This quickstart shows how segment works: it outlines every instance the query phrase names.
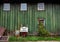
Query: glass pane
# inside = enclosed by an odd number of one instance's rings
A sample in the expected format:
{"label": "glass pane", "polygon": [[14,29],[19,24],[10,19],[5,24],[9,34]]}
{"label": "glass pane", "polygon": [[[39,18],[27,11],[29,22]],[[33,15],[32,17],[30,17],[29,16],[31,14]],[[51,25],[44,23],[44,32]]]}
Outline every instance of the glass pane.
{"label": "glass pane", "polygon": [[44,10],[44,3],[38,3],[38,10]]}
{"label": "glass pane", "polygon": [[26,11],[27,9],[27,4],[25,3],[21,3],[21,11]]}
{"label": "glass pane", "polygon": [[10,4],[8,3],[4,3],[3,8],[3,10],[8,11],[10,10]]}

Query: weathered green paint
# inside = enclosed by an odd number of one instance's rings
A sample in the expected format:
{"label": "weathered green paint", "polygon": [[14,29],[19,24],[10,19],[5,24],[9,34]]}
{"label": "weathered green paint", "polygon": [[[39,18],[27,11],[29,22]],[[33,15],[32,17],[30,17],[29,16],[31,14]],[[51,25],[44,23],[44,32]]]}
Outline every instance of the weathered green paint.
{"label": "weathered green paint", "polygon": [[33,33],[33,32],[38,30],[38,17],[42,18],[40,17],[45,18],[45,20],[46,26],[45,26],[48,31],[50,32],[54,32],[55,33],[60,32],[60,5],[58,4],[45,4],[45,10],[41,11],[38,11],[37,8],[37,4],[28,4],[28,10],[26,11],[20,11],[20,4],[11,4],[11,10],[9,11],[4,11],[3,9],[3,5],[1,3],[0,8],[0,26],[2,26],[6,28],[11,31],[14,30],[18,29],[22,23],[23,24],[24,24],[28,26],[29,28],[29,32],[32,33]]}

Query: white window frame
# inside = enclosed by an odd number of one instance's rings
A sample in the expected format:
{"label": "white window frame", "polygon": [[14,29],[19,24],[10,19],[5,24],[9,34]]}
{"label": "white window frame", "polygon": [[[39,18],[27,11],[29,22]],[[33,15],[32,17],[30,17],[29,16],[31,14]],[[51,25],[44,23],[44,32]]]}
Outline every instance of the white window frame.
{"label": "white window frame", "polygon": [[27,11],[27,3],[21,3],[20,6],[20,10],[23,11]]}
{"label": "white window frame", "polygon": [[37,9],[40,10],[45,10],[45,6],[44,3],[38,3],[37,5]]}
{"label": "white window frame", "polygon": [[3,6],[3,10],[6,11],[10,11],[10,3],[4,3]]}

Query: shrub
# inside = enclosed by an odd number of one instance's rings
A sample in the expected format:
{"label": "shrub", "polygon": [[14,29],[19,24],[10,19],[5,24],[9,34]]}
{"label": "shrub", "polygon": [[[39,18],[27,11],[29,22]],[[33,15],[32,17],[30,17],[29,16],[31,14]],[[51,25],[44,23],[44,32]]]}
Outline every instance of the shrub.
{"label": "shrub", "polygon": [[39,25],[39,30],[38,31],[40,36],[49,36],[50,34],[45,28],[42,22],[40,22]]}

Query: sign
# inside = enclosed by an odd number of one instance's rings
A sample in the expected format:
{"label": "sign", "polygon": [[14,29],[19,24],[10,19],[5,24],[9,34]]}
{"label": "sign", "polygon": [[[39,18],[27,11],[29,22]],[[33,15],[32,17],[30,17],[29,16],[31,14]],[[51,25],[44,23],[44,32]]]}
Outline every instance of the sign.
{"label": "sign", "polygon": [[28,27],[21,27],[20,32],[28,32]]}

